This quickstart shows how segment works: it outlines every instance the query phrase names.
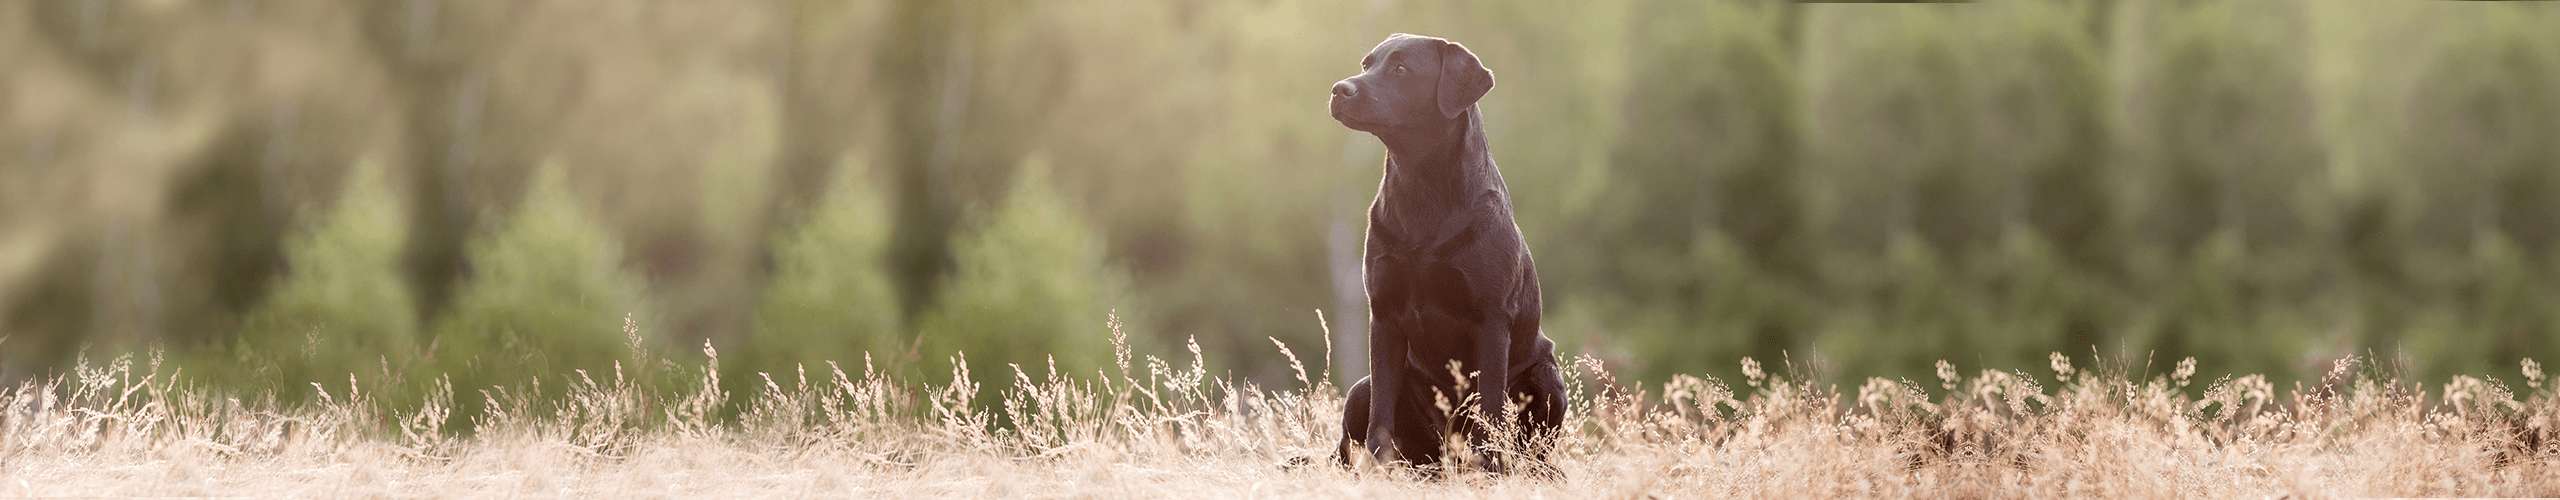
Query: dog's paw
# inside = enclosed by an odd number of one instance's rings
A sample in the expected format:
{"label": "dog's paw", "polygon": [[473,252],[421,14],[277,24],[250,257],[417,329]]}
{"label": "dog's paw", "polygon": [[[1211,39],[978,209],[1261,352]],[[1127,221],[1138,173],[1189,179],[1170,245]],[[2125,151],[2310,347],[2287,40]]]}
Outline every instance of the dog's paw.
{"label": "dog's paw", "polygon": [[1297,456],[1295,457],[1290,457],[1282,461],[1279,467],[1282,470],[1295,470],[1305,468],[1315,464],[1315,459],[1305,456]]}

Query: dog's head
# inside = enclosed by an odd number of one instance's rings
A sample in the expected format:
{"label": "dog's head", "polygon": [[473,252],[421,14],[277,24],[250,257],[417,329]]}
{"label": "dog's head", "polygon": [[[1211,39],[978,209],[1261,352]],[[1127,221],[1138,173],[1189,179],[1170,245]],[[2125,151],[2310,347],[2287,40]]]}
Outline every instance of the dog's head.
{"label": "dog's head", "polygon": [[1349,128],[1373,133],[1445,122],[1469,109],[1494,86],[1493,76],[1465,46],[1444,39],[1398,33],[1373,48],[1361,62],[1362,71],[1333,85],[1330,106],[1331,115]]}

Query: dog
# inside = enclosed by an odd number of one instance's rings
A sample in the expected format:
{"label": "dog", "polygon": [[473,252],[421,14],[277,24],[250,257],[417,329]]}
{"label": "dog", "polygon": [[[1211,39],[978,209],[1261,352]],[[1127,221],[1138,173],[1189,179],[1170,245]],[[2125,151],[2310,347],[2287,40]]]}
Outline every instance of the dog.
{"label": "dog", "polygon": [[[1362,451],[1381,462],[1437,467],[1443,459],[1444,436],[1465,435],[1486,471],[1503,474],[1518,461],[1552,476],[1545,449],[1565,416],[1564,390],[1551,342],[1540,329],[1541,293],[1532,257],[1515,221],[1509,192],[1490,153],[1477,102],[1494,87],[1493,74],[1463,45],[1437,37],[1395,34],[1369,51],[1358,74],[1333,84],[1330,115],[1346,127],[1376,136],[1387,148],[1383,177],[1369,212],[1362,274],[1369,304],[1370,374],[1349,390],[1336,460],[1346,466]],[[1515,443],[1506,450],[1490,446],[1493,423],[1510,426]]]}

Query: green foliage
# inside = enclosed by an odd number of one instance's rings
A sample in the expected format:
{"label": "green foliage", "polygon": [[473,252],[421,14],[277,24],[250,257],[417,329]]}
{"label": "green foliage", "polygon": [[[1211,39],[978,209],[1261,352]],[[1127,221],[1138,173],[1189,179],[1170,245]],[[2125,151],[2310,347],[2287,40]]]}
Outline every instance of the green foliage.
{"label": "green foliage", "polygon": [[1631,82],[1621,109],[1630,129],[1620,136],[1614,155],[1611,220],[1594,221],[1611,228],[1609,236],[1633,244],[1627,251],[1681,252],[1702,230],[1719,229],[1732,234],[1752,258],[1781,262],[1799,246],[1802,202],[1792,166],[1796,148],[1794,68],[1780,35],[1779,5],[1699,1],[1676,16],[1654,17],[1639,34],[1646,36],[1636,50],[1645,56],[1640,64],[1657,70]]}
{"label": "green foliage", "polygon": [[[290,382],[414,365],[502,382],[719,344],[730,376],[873,351],[899,370],[935,373],[952,350],[967,349],[983,371],[1057,351],[1088,367],[1102,350],[1101,311],[1121,307],[1142,344],[1196,334],[1219,372],[1265,383],[1289,376],[1266,337],[1316,355],[1315,308],[1335,319],[1336,366],[1355,370],[1360,210],[1378,184],[1379,145],[1322,113],[1323,90],[1387,32],[1433,33],[1466,43],[1499,77],[1481,110],[1546,285],[1548,334],[1645,378],[1734,367],[1720,358],[1824,360],[1838,377],[1929,375],[1935,355],[1966,365],[2038,365],[2044,352],[2197,358],[2210,368],[2269,373],[2280,386],[2340,355],[2370,351],[2431,378],[2505,367],[2560,344],[2560,102],[2560,12],[2543,6],[2425,2],[1992,0],[1955,5],[1823,5],[1741,0],[1222,2],[1135,0],[1108,7],[1001,0],[751,0],[719,3],[309,2],[242,8],[219,2],[0,4],[0,88],[18,93],[0,138],[0,381],[39,376],[80,353],[156,344],[198,347],[189,368],[301,398]],[[341,170],[379,151],[383,195],[359,195]],[[633,353],[618,324],[632,312],[663,345]],[[871,174],[828,181],[845,150],[865,151]],[[1056,169],[1016,179],[1033,151]],[[552,158],[565,166],[530,184],[532,167]]]}
{"label": "green foliage", "polygon": [[[1048,167],[1036,160],[1025,166],[1008,196],[954,247],[957,270],[920,323],[922,352],[935,357],[965,351],[973,373],[1004,374],[1006,363],[1017,364],[1033,374],[1044,373],[1053,358],[1060,371],[1085,374],[1110,363],[1112,348],[1104,319],[1127,295],[1126,277],[1105,259],[1102,242],[1090,225],[1051,187]],[[948,367],[939,360],[927,360],[937,367]]]}
{"label": "green foliage", "polygon": [[[648,368],[638,364],[638,339],[625,338],[626,317],[646,326],[650,317],[640,278],[624,270],[620,244],[585,213],[559,168],[546,167],[537,172],[522,202],[496,229],[473,242],[468,253],[471,276],[458,291],[451,308],[433,330],[435,366],[455,378],[454,385],[466,395],[493,385],[527,380],[564,381],[577,369],[599,377],[614,373],[617,364],[633,371]],[[546,382],[544,390],[554,393],[568,384]]]}
{"label": "green foliage", "polygon": [[1968,84],[1970,56],[1957,19],[1959,11],[1929,8],[1862,9],[1827,4],[1814,9],[1808,26],[1814,36],[1808,59],[1808,149],[1817,153],[1816,164],[1838,196],[1863,202],[1831,207],[1824,217],[1846,248],[1877,255],[1906,231],[1945,253],[1961,257],[1988,244],[2001,226],[1999,173],[1976,164],[1974,92]]}
{"label": "green foliage", "polygon": [[2302,14],[2293,6],[2270,3],[2201,3],[2164,8],[2153,57],[2132,62],[2144,76],[2136,92],[2139,158],[2150,163],[2147,208],[2153,216],[2146,234],[2176,252],[2192,251],[2218,231],[2236,231],[2243,252],[2303,245],[2316,240],[2318,222],[2306,182],[2322,173],[2322,150],[2314,124],[2308,72],[2300,56]]}
{"label": "green foliage", "polygon": [[283,280],[249,313],[236,337],[196,366],[196,371],[227,387],[267,389],[286,401],[302,401],[314,395],[309,384],[318,383],[343,392],[351,374],[369,384],[404,384],[420,351],[415,303],[403,278],[400,260],[407,236],[401,200],[386,184],[383,168],[374,162],[356,166],[335,206],[312,225],[283,244],[287,270]]}
{"label": "green foliage", "polygon": [[2293,354],[2311,346],[2323,325],[2304,322],[2329,256],[2320,246],[2335,234],[2328,192],[2309,188],[2328,176],[2322,137],[2316,132],[2310,70],[2300,56],[2305,22],[2298,6],[2267,3],[2203,3],[2188,5],[2152,5],[2152,24],[2139,26],[2151,50],[2127,62],[2140,77],[2125,97],[2132,104],[2127,135],[2129,183],[2142,193],[2132,201],[2142,215],[2135,232],[2143,240],[2125,266],[2138,296],[2151,304],[2133,324],[2114,327],[2132,350],[2194,354],[2202,361],[2240,371],[2294,373],[2318,369]]}
{"label": "green foliage", "polygon": [[2560,70],[2555,48],[2522,28],[2498,22],[2438,42],[2402,104],[2411,133],[2396,137],[2402,158],[2408,163],[2439,166],[2423,172],[2408,172],[2404,181],[2423,188],[2394,191],[2402,205],[2414,208],[2406,219],[2425,244],[2439,251],[2472,243],[2475,235],[2492,230],[2538,239],[2545,238],[2552,209],[2533,206],[2546,202],[2549,170],[2560,165],[2560,148],[2550,138],[2560,135]]}
{"label": "green foliage", "polygon": [[1815,275],[1796,279],[1821,305],[1801,339],[1832,364],[1887,373],[1928,373],[1935,358],[1918,353],[1965,345],[1962,363],[2032,364],[2055,345],[2092,345],[2122,326],[2125,306],[2111,280],[2121,263],[2117,194],[2110,189],[2106,92],[2088,4],[1992,1],[1963,8],[1813,8],[1806,27],[1807,161],[1814,188],[1804,203],[1812,225],[1828,228],[1807,252]]}
{"label": "green foliage", "polygon": [[835,361],[850,370],[858,370],[866,353],[883,365],[911,366],[909,338],[904,333],[894,282],[887,270],[886,251],[890,235],[888,203],[865,168],[843,168],[803,223],[774,243],[775,276],[758,303],[753,329],[736,356],[724,361],[733,372],[741,375],[758,371],[789,373],[797,364],[823,368],[826,361]]}
{"label": "green foliage", "polygon": [[[1975,34],[1964,81],[1970,87],[1977,145],[1972,161],[2004,178],[2009,199],[2001,200],[2002,218],[2011,231],[2025,229],[2062,258],[2064,267],[2094,270],[2111,270],[2121,258],[2118,209],[2109,171],[2108,88],[2095,34],[2085,28],[2097,7],[2082,2],[1999,2],[1981,6],[1983,12],[1967,17],[1959,28]],[[2001,252],[2018,251],[2017,238],[2003,238]]]}
{"label": "green foliage", "polygon": [[[1342,57],[1376,42],[1350,26],[1319,23],[1339,13],[1321,3],[1134,3],[1107,9],[1062,8],[1053,21],[1075,27],[1127,24],[1158,26],[1159,30],[1073,30],[1074,51],[1109,55],[1108,61],[1079,64],[1057,107],[1061,125],[1042,134],[1038,150],[1059,170],[1049,177],[1059,193],[1075,199],[1112,256],[1130,274],[1132,301],[1147,304],[1148,318],[1131,317],[1133,303],[1113,304],[1133,326],[1129,333],[1160,345],[1177,345],[1181,333],[1196,333],[1209,359],[1259,360],[1275,337],[1297,346],[1321,343],[1311,309],[1335,307],[1326,271],[1329,231],[1344,223],[1356,239],[1358,222],[1339,217],[1357,208],[1344,203],[1375,186],[1376,152],[1346,148],[1350,134],[1304,98],[1348,73]],[[1236,375],[1274,381],[1291,373],[1282,363],[1235,363]],[[1183,77],[1187,84],[1166,85],[1166,69]],[[1292,278],[1241,280],[1237,276]]]}
{"label": "green foliage", "polygon": [[1613,116],[1625,126],[1609,150],[1605,181],[1590,207],[1575,210],[1579,223],[1561,229],[1560,237],[1614,242],[1608,255],[1540,253],[1564,295],[1584,294],[1594,306],[1605,308],[1610,340],[1646,354],[1636,365],[1645,376],[1663,376],[1688,367],[1675,359],[1727,359],[1753,355],[1774,360],[1801,329],[1802,267],[1808,243],[1797,148],[1795,65],[1783,38],[1785,4],[1741,2],[1651,2],[1630,33],[1635,66],[1647,68],[1642,77],[1630,79]]}

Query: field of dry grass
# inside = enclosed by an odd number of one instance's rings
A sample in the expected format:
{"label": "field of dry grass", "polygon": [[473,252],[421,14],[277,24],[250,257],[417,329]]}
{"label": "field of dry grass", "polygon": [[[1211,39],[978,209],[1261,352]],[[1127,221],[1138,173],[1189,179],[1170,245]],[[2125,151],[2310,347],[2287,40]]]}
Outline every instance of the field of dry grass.
{"label": "field of dry grass", "polygon": [[[1593,359],[1572,362],[1573,414],[1555,449],[1561,480],[1460,472],[1427,479],[1403,471],[1286,466],[1293,458],[1324,458],[1338,434],[1341,382],[1302,377],[1292,388],[1268,388],[1209,377],[1194,350],[1189,361],[1119,355],[1118,370],[1077,377],[1026,366],[1001,374],[956,373],[958,384],[908,384],[854,365],[771,375],[752,393],[730,394],[702,367],[692,390],[649,390],[620,372],[577,375],[558,401],[539,402],[503,391],[432,391],[423,408],[384,411],[361,390],[315,383],[321,403],[299,408],[199,394],[179,372],[136,357],[86,364],[70,375],[0,393],[0,495],[468,496],[1221,497],[1456,496],[1621,497],[1940,496],[2134,497],[2560,495],[2560,402],[2533,360],[2521,362],[2526,394],[2470,376],[2436,387],[2376,378],[2362,361],[2343,360],[2321,381],[2280,391],[2257,375],[2197,382],[2192,359],[2161,375],[2141,379],[2139,367],[2075,367],[2058,353],[2049,368],[1961,373],[1942,362],[1936,382],[1874,379],[1852,390],[1804,382],[1746,359],[1741,383],[1686,377],[1642,389],[1619,384]],[[486,403],[491,411],[466,421],[455,414],[457,393]]]}

